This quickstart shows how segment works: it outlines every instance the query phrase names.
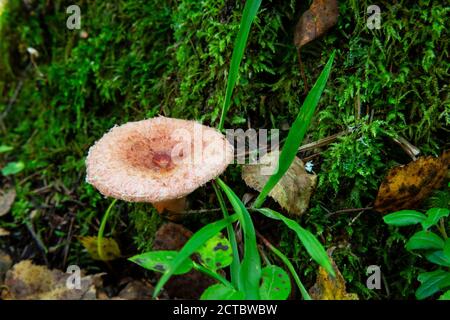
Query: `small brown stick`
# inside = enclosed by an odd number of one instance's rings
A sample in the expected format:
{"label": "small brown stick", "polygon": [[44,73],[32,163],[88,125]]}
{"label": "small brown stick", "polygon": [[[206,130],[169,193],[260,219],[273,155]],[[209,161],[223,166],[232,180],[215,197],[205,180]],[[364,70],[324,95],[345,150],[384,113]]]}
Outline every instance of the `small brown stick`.
{"label": "small brown stick", "polygon": [[393,141],[399,145],[412,159],[414,161],[418,158],[416,158],[420,153],[421,151],[417,147],[413,145],[408,141],[402,137],[398,136],[397,138],[393,138]]}
{"label": "small brown stick", "polygon": [[349,133],[353,132],[354,129],[348,129],[343,131],[342,131],[333,135],[320,139],[314,142],[309,143],[301,146],[298,150],[300,152],[309,150],[325,146],[331,143],[337,139],[338,138]]}
{"label": "small brown stick", "polygon": [[330,213],[326,215],[327,218],[333,215],[343,213],[349,213],[353,212],[366,211],[371,210],[374,208],[372,207],[367,207],[363,208],[353,208],[338,210]]}
{"label": "small brown stick", "polygon": [[304,91],[305,96],[308,93],[309,89],[307,82],[307,79],[304,70],[304,66],[302,62],[300,48],[297,48],[297,52],[300,68],[301,75],[305,86]]}

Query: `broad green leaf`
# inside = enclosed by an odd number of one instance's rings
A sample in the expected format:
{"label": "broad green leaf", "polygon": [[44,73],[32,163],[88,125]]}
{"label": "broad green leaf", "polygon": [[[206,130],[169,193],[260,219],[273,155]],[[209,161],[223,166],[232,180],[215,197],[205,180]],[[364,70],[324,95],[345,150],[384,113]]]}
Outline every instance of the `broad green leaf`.
{"label": "broad green leaf", "polygon": [[430,228],[432,226],[437,224],[441,218],[448,217],[450,213],[450,210],[445,208],[432,208],[426,212],[427,216],[427,217],[422,223],[423,228],[426,229]]}
{"label": "broad green leaf", "polygon": [[155,288],[153,296],[155,297],[158,295],[162,288],[178,268],[187,259],[197,250],[209,239],[215,235],[223,229],[229,224],[234,222],[238,219],[238,215],[236,214],[226,219],[223,219],[209,224],[205,226],[192,235],[192,236],[178,253],[175,258],[172,262],[168,267],[160,279]]}
{"label": "broad green leaf", "polygon": [[200,300],[242,300],[246,297],[245,296],[244,292],[237,291],[231,287],[226,286],[222,284],[216,284],[207,288],[203,293],[200,298]]}
{"label": "broad green leaf", "polygon": [[290,279],[288,275],[283,269],[279,267],[274,265],[270,265],[262,269],[262,283],[260,289],[260,295],[262,300],[285,300],[288,298],[291,291],[291,286]]}
{"label": "broad green leaf", "polygon": [[447,291],[439,297],[439,300],[450,300],[450,290]]}
{"label": "broad green leaf", "polygon": [[247,0],[243,12],[237,37],[235,41],[228,75],[226,91],[224,102],[222,109],[220,121],[218,128],[220,132],[223,129],[226,116],[230,106],[232,94],[238,77],[240,64],[242,60],[248,37],[251,26],[256,15],[262,0]]}
{"label": "broad green leaf", "polygon": [[334,276],[335,274],[332,265],[328,256],[324,248],[313,234],[309,231],[301,227],[296,221],[292,220],[277,212],[273,210],[266,208],[257,210],[266,216],[273,219],[282,221],[292,230],[296,233],[300,240],[311,257],[314,260],[320,265],[329,273]]}
{"label": "broad green leaf", "polygon": [[16,174],[20,172],[25,168],[25,164],[23,162],[19,161],[20,162],[9,162],[1,171],[4,176],[12,175]]}
{"label": "broad green leaf", "polygon": [[443,251],[436,251],[429,253],[425,254],[425,256],[427,259],[429,261],[433,263],[441,266],[450,267],[450,258],[449,258],[445,255]]}
{"label": "broad green leaf", "polygon": [[5,153],[10,151],[14,149],[12,148],[14,147],[5,145],[0,145],[0,153]]}
{"label": "broad green leaf", "polygon": [[202,265],[209,269],[214,271],[228,266],[232,263],[233,259],[233,255],[231,246],[227,238],[221,233],[220,233],[215,236],[207,241],[203,246],[198,249],[197,253],[199,253]]}
{"label": "broad green leaf", "polygon": [[419,231],[410,238],[406,244],[406,250],[427,249],[442,249],[444,246],[444,240],[434,233],[429,231]]}
{"label": "broad green leaf", "polygon": [[[179,253],[176,251],[170,251],[163,250],[159,251],[153,251],[133,256],[129,260],[137,264],[146,269],[162,273],[166,271],[177,255]],[[173,274],[178,275],[184,274],[188,272],[193,268],[193,264],[191,259],[185,259],[178,267]]]}
{"label": "broad green leaf", "polygon": [[269,179],[255,201],[254,205],[255,209],[261,207],[267,196],[288,170],[294,160],[314,114],[330,73],[334,58],[336,52],[333,52],[315,84],[307,96],[289,132],[279,158],[278,169]]}
{"label": "broad green leaf", "polygon": [[423,214],[417,211],[411,210],[402,210],[384,216],[383,218],[384,222],[390,225],[399,226],[404,226],[417,224],[423,222],[427,217]]}
{"label": "broad green leaf", "polygon": [[431,296],[437,292],[450,286],[450,273],[440,269],[432,272],[423,273],[419,274],[418,279],[421,284],[416,291],[416,298],[420,300],[424,299]]}
{"label": "broad green leaf", "polygon": [[239,279],[239,290],[246,293],[245,299],[259,299],[259,286],[261,275],[261,263],[256,240],[256,235],[252,220],[245,206],[233,191],[218,177],[217,182],[228,198],[232,206],[239,218],[239,221],[242,227],[244,239],[244,254],[240,268]]}

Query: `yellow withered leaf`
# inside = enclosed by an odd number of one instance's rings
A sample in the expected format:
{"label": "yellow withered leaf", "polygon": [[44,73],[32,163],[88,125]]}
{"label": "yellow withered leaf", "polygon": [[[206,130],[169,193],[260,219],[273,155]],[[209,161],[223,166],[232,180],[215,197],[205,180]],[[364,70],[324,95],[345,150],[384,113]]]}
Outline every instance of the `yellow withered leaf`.
{"label": "yellow withered leaf", "polygon": [[450,152],[448,149],[439,157],[428,156],[419,158],[415,161],[410,162],[409,164],[395,167],[390,170],[381,185],[374,205],[374,209],[382,213],[387,213],[404,209],[412,209],[418,206],[422,200],[426,199],[433,190],[440,187],[447,174],[450,160]]}
{"label": "yellow withered leaf", "polygon": [[326,272],[325,268],[319,267],[316,282],[313,287],[309,288],[309,293],[312,299],[317,300],[359,300],[358,295],[353,293],[347,293],[345,280],[331,257],[332,265],[336,275],[334,278]]}
{"label": "yellow withered leaf", "polygon": [[[291,214],[296,215],[302,215],[308,208],[311,195],[315,188],[318,177],[314,174],[309,174],[305,169],[302,160],[296,157],[286,173],[272,190],[269,195]],[[248,186],[260,192],[270,177],[263,169],[270,164],[276,164],[278,160],[276,153],[268,153],[260,158],[259,164],[254,164],[244,165],[242,169],[242,177]]]}
{"label": "yellow withered leaf", "polygon": [[85,237],[80,237],[79,239],[82,244],[94,260],[109,261],[114,260],[121,257],[120,249],[117,243],[114,239],[110,238],[102,238],[101,242],[102,246],[102,255],[100,256],[98,249],[98,243],[97,237],[93,236],[87,236]]}

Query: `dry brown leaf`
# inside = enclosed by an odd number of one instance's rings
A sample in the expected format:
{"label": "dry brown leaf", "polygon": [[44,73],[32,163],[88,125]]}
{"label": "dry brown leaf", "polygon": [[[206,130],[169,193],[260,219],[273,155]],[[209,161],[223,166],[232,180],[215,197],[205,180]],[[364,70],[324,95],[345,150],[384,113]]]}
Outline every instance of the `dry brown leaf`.
{"label": "dry brown leaf", "polygon": [[5,236],[11,235],[10,234],[10,232],[9,231],[5,229],[0,227],[0,237]]}
{"label": "dry brown leaf", "polygon": [[[3,285],[4,277],[7,271],[11,268],[12,264],[12,260],[10,256],[5,252],[1,250],[0,251],[0,292],[1,292],[1,288]],[[1,293],[0,295],[1,298]]]}
{"label": "dry brown leaf", "polygon": [[184,211],[186,207],[186,197],[182,197],[182,198],[164,201],[158,202],[153,203],[153,205],[159,213],[163,213],[164,211],[168,211],[174,213],[180,213]]}
{"label": "dry brown leaf", "polygon": [[87,236],[85,237],[80,237],[80,241],[94,260],[109,261],[114,260],[121,257],[120,249],[117,243],[114,239],[110,238],[102,238],[102,248],[103,254],[101,258],[98,251],[97,237],[91,236]]}
{"label": "dry brown leaf", "polygon": [[311,41],[321,36],[337,22],[339,13],[337,0],[314,0],[310,7],[300,18],[296,26],[294,36],[294,44],[299,48],[300,48]]}
{"label": "dry brown leaf", "polygon": [[447,150],[439,157],[428,156],[419,158],[415,161],[410,162],[409,164],[395,167],[390,170],[381,185],[375,202],[374,209],[382,213],[387,213],[404,209],[413,209],[419,205],[422,200],[426,199],[433,190],[440,187],[447,174],[450,161],[450,151]]}
{"label": "dry brown leaf", "polygon": [[[311,195],[315,188],[318,177],[314,174],[309,174],[305,169],[302,161],[296,157],[287,172],[272,190],[269,195],[291,214],[296,215],[302,215],[308,208]],[[248,186],[260,192],[268,180],[270,176],[261,174],[262,167],[269,163],[276,163],[276,153],[268,153],[260,159],[260,164],[244,165],[242,171],[242,177]]]}
{"label": "dry brown leaf", "polygon": [[8,213],[11,208],[11,207],[14,202],[16,196],[16,192],[15,189],[11,188],[12,189],[7,190],[4,194],[0,196],[0,217],[3,216]]}
{"label": "dry brown leaf", "polygon": [[342,275],[331,257],[330,258],[334,270],[337,277],[334,278],[328,274],[324,268],[320,267],[318,271],[316,282],[313,287],[309,288],[309,293],[314,300],[359,300],[358,295],[353,293],[347,293],[345,281]]}
{"label": "dry brown leaf", "polygon": [[24,260],[14,265],[8,272],[7,271],[4,285],[6,290],[2,292],[1,299],[13,299],[26,300],[30,299],[53,300],[89,300],[96,299],[96,290],[102,285],[101,274],[81,277],[81,289],[69,289],[66,284],[67,278],[71,275],[58,270],[50,270],[44,266],[35,265],[29,260]]}

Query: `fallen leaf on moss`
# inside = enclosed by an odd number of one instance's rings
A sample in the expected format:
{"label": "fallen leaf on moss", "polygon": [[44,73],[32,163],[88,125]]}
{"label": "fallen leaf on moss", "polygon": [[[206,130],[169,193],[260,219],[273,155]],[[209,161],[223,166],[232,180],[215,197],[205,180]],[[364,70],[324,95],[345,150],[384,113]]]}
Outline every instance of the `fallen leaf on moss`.
{"label": "fallen leaf on moss", "polygon": [[316,282],[313,287],[309,288],[309,293],[314,300],[359,300],[358,295],[353,293],[347,293],[345,280],[331,257],[330,258],[331,262],[336,275],[337,276],[333,278],[323,267],[319,267]]}
{"label": "fallen leaf on moss", "polygon": [[[317,178],[316,174],[310,174],[305,170],[303,162],[297,157],[296,157],[286,173],[272,190],[269,195],[291,214],[296,215],[302,215],[308,208],[311,195],[316,186]],[[260,164],[244,165],[242,169],[242,177],[248,186],[260,192],[271,175],[261,175],[261,170],[263,166],[267,166],[267,163],[276,163],[276,153],[268,153],[260,158]]]}
{"label": "fallen leaf on moss", "polygon": [[10,232],[9,231],[5,229],[0,227],[0,237],[5,236],[11,235],[10,234]]}
{"label": "fallen leaf on moss", "polygon": [[382,213],[387,213],[404,209],[413,209],[419,205],[421,201],[427,198],[433,190],[439,188],[447,174],[450,161],[450,151],[446,151],[438,158],[432,156],[422,157],[405,165],[395,167],[390,170],[381,185],[375,202],[374,209]]}
{"label": "fallen leaf on moss", "polygon": [[309,9],[303,13],[296,26],[294,34],[294,44],[299,48],[321,36],[333,26],[337,23],[339,13],[337,0],[314,0]]}
{"label": "fallen leaf on moss", "polygon": [[67,279],[71,275],[58,270],[51,270],[44,266],[35,265],[29,260],[23,260],[12,267],[6,274],[4,285],[5,289],[2,293],[1,299],[28,300],[32,299],[47,300],[92,300],[96,299],[96,294],[97,290],[102,284],[101,276],[104,274],[99,274],[88,276],[82,276],[80,280],[80,289],[73,288],[68,288],[66,284]]}
{"label": "fallen leaf on moss", "polygon": [[13,204],[16,197],[16,192],[14,188],[8,190],[0,196],[0,217],[3,216],[8,213],[11,208],[12,204]]}
{"label": "fallen leaf on moss", "polygon": [[98,251],[97,237],[91,236],[85,237],[80,237],[80,241],[90,255],[94,260],[109,261],[114,260],[121,257],[120,249],[117,243],[114,239],[110,238],[102,238],[102,244],[103,254],[101,258]]}

